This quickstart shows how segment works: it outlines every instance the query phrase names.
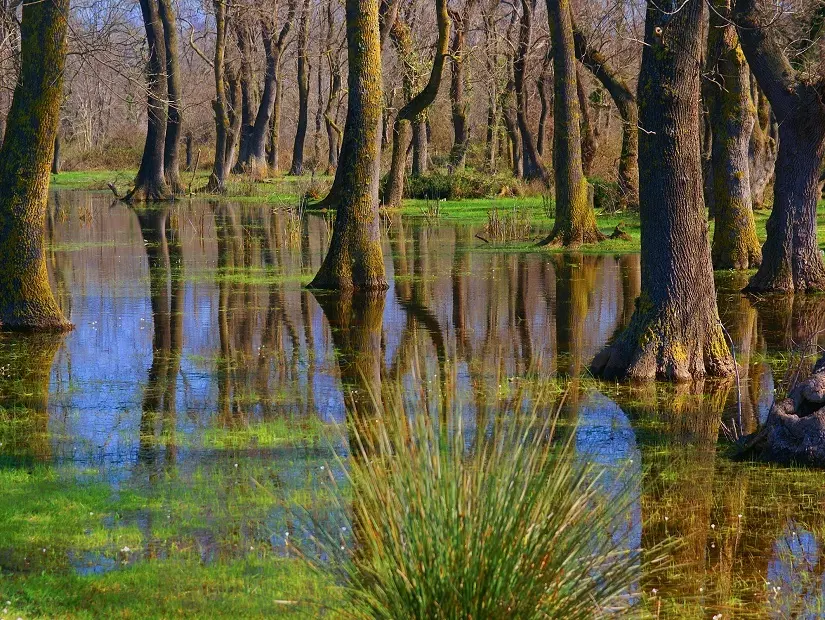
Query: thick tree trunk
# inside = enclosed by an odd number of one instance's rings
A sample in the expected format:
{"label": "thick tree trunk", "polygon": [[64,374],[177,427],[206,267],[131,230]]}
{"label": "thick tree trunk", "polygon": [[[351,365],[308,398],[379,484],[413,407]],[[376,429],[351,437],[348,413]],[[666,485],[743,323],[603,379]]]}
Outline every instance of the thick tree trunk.
{"label": "thick tree trunk", "polygon": [[438,28],[438,42],[429,79],[427,85],[400,110],[396,117],[393,134],[393,151],[384,199],[385,205],[391,208],[400,206],[404,190],[404,173],[405,155],[409,138],[409,125],[431,105],[437,95],[440,85],[446,58],[448,52],[451,23],[448,13],[446,0],[436,0],[436,13]]}
{"label": "thick tree trunk", "polygon": [[300,29],[298,36],[297,78],[298,84],[298,120],[293,147],[292,162],[289,174],[295,176],[303,175],[304,161],[304,150],[308,121],[309,95],[309,78],[308,45],[309,23],[311,8],[309,0],[304,0],[301,16]]}
{"label": "thick tree trunk", "polygon": [[523,170],[522,165],[522,144],[518,124],[512,109],[512,98],[513,82],[511,80],[501,95],[500,107],[505,134],[509,143],[510,149],[509,155],[511,168],[513,176],[521,179]]}
{"label": "thick tree trunk", "polygon": [[761,261],[761,249],[757,238],[752,206],[748,156],[750,138],[754,123],[749,80],[750,71],[741,50],[735,28],[730,20],[731,0],[713,0],[708,38],[707,77],[704,81],[704,102],[708,109],[708,119],[712,128],[710,168],[712,174],[711,189],[715,220],[712,248],[713,266],[718,269],[747,269],[758,266]]}
{"label": "thick tree trunk", "polygon": [[168,111],[164,150],[164,172],[166,181],[172,193],[177,194],[184,190],[180,178],[179,149],[181,139],[182,127],[182,81],[178,56],[179,55],[176,19],[172,0],[158,0],[159,15],[162,25],[164,40],[167,89],[168,99]]}
{"label": "thick tree trunk", "polygon": [[566,246],[574,246],[584,243],[595,243],[606,238],[597,228],[589,186],[583,171],[580,130],[580,113],[577,89],[577,71],[569,0],[547,0],[549,26],[553,43],[554,89],[554,157],[556,205],[556,217],[553,231],[541,244],[559,243]]}
{"label": "thick tree trunk", "polygon": [[825,270],[817,243],[816,208],[819,197],[819,175],[825,149],[825,104],[821,96],[825,80],[813,81],[799,74],[791,65],[782,48],[774,39],[769,25],[761,24],[754,0],[736,0],[734,21],[737,25],[741,44],[757,82],[769,101],[779,126],[779,148],[777,160],[773,210],[767,225],[767,239],[762,250],[762,264],[746,288],[751,291],[800,292],[825,289]]}
{"label": "thick tree trunk", "polygon": [[63,73],[67,51],[67,18],[69,11],[69,0],[46,0],[42,2],[24,4],[22,9],[20,74],[7,118],[7,128],[3,144],[0,148],[0,301],[0,329],[11,330],[59,331],[71,329],[54,298],[50,287],[44,251],[47,197],[62,95]]}
{"label": "thick tree trunk", "polygon": [[311,284],[311,288],[338,290],[383,290],[388,288],[383,259],[378,213],[378,189],[380,177],[380,152],[383,105],[381,58],[378,7],[374,0],[346,0],[346,13],[349,73],[348,78],[348,108],[339,170],[343,171],[336,217],[329,249],[321,268]]}
{"label": "thick tree trunk", "polygon": [[296,0],[290,0],[286,19],[276,39],[274,28],[275,24],[271,21],[261,20],[261,32],[265,55],[264,89],[249,139],[249,145],[245,154],[246,160],[241,162],[244,167],[254,170],[264,165],[266,161],[266,144],[269,137],[270,128],[279,86],[278,81],[278,69],[280,62],[280,57],[290,31],[296,8]]}
{"label": "thick tree trunk", "polygon": [[686,381],[707,375],[728,376],[733,373],[735,364],[728,348],[718,315],[704,207],[699,149],[699,108],[701,37],[704,0],[687,0],[675,14],[660,9],[652,2],[647,5],[644,47],[639,85],[640,121],[646,131],[640,136],[640,195],[642,239],[641,259],[642,291],[629,326],[593,360],[591,369],[597,377],[646,380],[659,379]]}
{"label": "thick tree trunk", "polygon": [[324,120],[326,129],[328,145],[327,170],[327,174],[336,174],[338,163],[338,159],[342,135],[342,131],[336,121],[337,112],[334,108],[337,104],[340,95],[342,83],[340,67],[337,63],[333,63],[331,52],[328,57],[330,74],[329,79],[329,93],[326,108],[324,112]]}
{"label": "thick tree trunk", "polygon": [[147,201],[171,199],[173,195],[165,179],[164,158],[167,123],[167,108],[168,92],[166,75],[166,54],[163,29],[159,14],[158,0],[139,0],[146,32],[149,54],[146,71],[148,96],[147,131],[143,154],[133,190],[124,198],[128,201]]}
{"label": "thick tree trunk", "polygon": [[546,185],[549,177],[540,160],[527,119],[527,96],[525,78],[527,56],[530,50],[532,33],[532,18],[535,0],[521,0],[522,12],[519,27],[519,40],[513,64],[514,82],[516,97],[516,112],[519,131],[521,138],[522,166],[522,175],[524,179],[529,180],[541,179]]}
{"label": "thick tree trunk", "polygon": [[639,119],[636,98],[621,75],[610,66],[607,60],[600,52],[589,45],[587,39],[574,23],[573,28],[576,57],[594,76],[605,88],[611,96],[622,119],[622,145],[618,173],[618,182],[621,193],[622,208],[637,210],[639,206],[638,132]]}

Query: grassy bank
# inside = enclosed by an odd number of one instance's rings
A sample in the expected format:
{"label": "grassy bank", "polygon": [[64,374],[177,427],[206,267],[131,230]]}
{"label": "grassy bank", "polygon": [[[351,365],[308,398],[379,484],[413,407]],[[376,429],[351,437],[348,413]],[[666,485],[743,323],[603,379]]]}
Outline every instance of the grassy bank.
{"label": "grassy bank", "polygon": [[[467,224],[482,228],[488,224],[491,212],[497,211],[500,218],[508,217],[529,223],[529,233],[514,239],[491,239],[480,233],[490,243],[480,245],[479,250],[510,251],[562,251],[562,248],[538,248],[534,245],[553,227],[552,206],[533,188],[523,188],[521,196],[498,196],[452,200],[407,199],[400,208],[386,214],[438,222]],[[260,203],[285,208],[294,208],[299,202],[299,196],[308,195],[314,199],[323,197],[331,182],[329,176],[279,177],[256,179],[250,176],[238,176],[232,178],[224,198],[237,202]],[[640,228],[638,214],[628,212],[612,214],[597,212],[597,221],[602,233],[610,235],[618,225],[630,236],[630,240],[610,239],[598,244],[581,246],[578,250],[585,253],[603,253],[610,254],[640,251]],[[99,170],[95,171],[67,172],[52,176],[52,188],[58,190],[110,191],[107,183],[114,183],[120,191],[125,191],[135,174],[134,170]],[[186,172],[183,180],[195,190],[205,186],[209,172],[200,171],[193,177]],[[757,232],[760,241],[764,241],[769,210],[760,210],[755,213]],[[825,202],[821,202],[818,213],[820,245],[825,249]],[[709,225],[709,235],[713,234],[713,221]],[[310,200],[308,212],[314,211]]]}

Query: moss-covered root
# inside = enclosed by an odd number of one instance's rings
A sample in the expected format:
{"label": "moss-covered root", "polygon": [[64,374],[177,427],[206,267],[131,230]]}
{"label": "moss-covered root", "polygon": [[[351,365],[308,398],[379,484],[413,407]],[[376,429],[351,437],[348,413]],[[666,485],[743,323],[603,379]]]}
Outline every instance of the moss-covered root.
{"label": "moss-covered root", "polygon": [[686,321],[679,317],[679,313],[666,310],[641,312],[637,309],[628,328],[594,358],[590,368],[594,376],[612,380],[623,379],[634,381],[664,380],[679,382],[693,381],[706,376],[717,377],[729,377],[735,373],[735,365],[721,325],[712,310],[704,320],[693,319]]}

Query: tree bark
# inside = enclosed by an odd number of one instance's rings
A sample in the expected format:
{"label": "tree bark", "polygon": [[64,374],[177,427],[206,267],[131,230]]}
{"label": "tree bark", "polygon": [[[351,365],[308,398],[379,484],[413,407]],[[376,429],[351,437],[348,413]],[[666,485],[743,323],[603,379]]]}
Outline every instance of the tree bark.
{"label": "tree bark", "polygon": [[465,58],[466,36],[470,23],[470,13],[476,0],[465,0],[463,10],[451,12],[451,17],[453,24],[453,35],[450,47],[451,67],[450,98],[453,129],[453,144],[451,149],[449,166],[451,170],[464,168],[470,136],[467,122],[468,104],[465,98]]}
{"label": "tree bark", "polygon": [[147,83],[147,133],[142,158],[133,189],[125,197],[125,201],[158,201],[171,199],[173,195],[165,179],[164,158],[167,123],[167,110],[168,90],[166,76],[166,54],[163,29],[159,14],[158,0],[140,0],[140,4],[147,38],[149,53],[146,71]]}
{"label": "tree bark", "polygon": [[291,29],[296,9],[296,0],[290,0],[285,21],[277,37],[274,30],[277,13],[273,14],[271,20],[265,19],[261,20],[261,32],[265,55],[264,87],[261,100],[249,138],[249,144],[244,159],[241,163],[245,168],[254,170],[264,165],[266,161],[266,146],[279,85],[278,80],[278,71],[281,54],[285,46],[287,38]]}
{"label": "tree bark", "polygon": [[378,213],[378,191],[380,176],[380,151],[383,108],[383,96],[378,6],[376,0],[346,0],[346,13],[349,73],[348,78],[348,108],[339,170],[343,171],[336,217],[329,249],[320,270],[310,285],[311,288],[338,290],[384,290],[388,288],[383,259]]}
{"label": "tree bark", "polygon": [[391,167],[388,177],[384,200],[386,206],[392,208],[400,206],[404,189],[404,171],[410,124],[430,106],[437,95],[440,85],[449,45],[451,22],[447,9],[447,0],[436,0],[436,13],[438,28],[438,41],[428,84],[398,112],[394,123]]}
{"label": "tree bark", "polygon": [[758,84],[768,99],[779,126],[779,147],[777,160],[773,210],[767,224],[767,239],[763,247],[761,265],[746,289],[755,292],[800,292],[825,289],[825,271],[817,242],[816,209],[819,193],[819,176],[825,148],[825,104],[821,96],[825,83],[824,79],[814,81],[796,71],[766,25],[760,23],[754,0],[737,0],[734,14],[742,47]]}
{"label": "tree bark", "polygon": [[718,315],[704,207],[699,141],[699,102],[704,0],[686,0],[674,14],[651,2],[647,5],[644,48],[638,90],[641,126],[646,130],[640,137],[640,194],[642,292],[629,326],[593,360],[591,369],[595,376],[641,380],[659,379],[688,382],[706,375],[729,376],[734,372],[735,363],[729,351]]}
{"label": "tree bark", "polygon": [[546,145],[547,121],[550,114],[550,102],[547,95],[546,86],[547,75],[543,73],[536,82],[537,90],[540,101],[541,107],[538,125],[536,144],[536,149],[540,157],[545,156]]}
{"label": "tree bark", "polygon": [[580,130],[580,113],[577,86],[576,60],[569,0],[547,0],[549,26],[553,43],[554,89],[554,157],[556,204],[556,215],[553,232],[540,244],[560,243],[565,246],[575,246],[585,243],[595,243],[606,238],[597,228],[589,186],[583,171]]}
{"label": "tree bark", "polygon": [[52,164],[51,169],[51,173],[56,175],[60,173],[62,164],[61,157],[61,137],[59,129],[55,133],[54,148],[54,152]]}
{"label": "tree bark", "polygon": [[5,138],[0,151],[0,301],[0,330],[59,331],[71,329],[54,298],[50,287],[44,250],[47,199],[62,97],[63,75],[67,50],[67,18],[69,11],[69,0],[45,0],[41,2],[24,4],[22,9],[20,73],[8,115]]}
{"label": "tree bark", "polygon": [[280,165],[280,135],[282,102],[283,92],[281,76],[282,67],[280,61],[276,66],[276,92],[273,106],[272,119],[270,134],[270,141],[269,164],[270,170],[274,173],[278,172]]}
{"label": "tree bark", "polygon": [[574,41],[577,59],[584,65],[605,88],[611,96],[622,119],[622,145],[618,173],[618,182],[621,194],[622,207],[637,211],[639,205],[638,131],[639,122],[637,101],[624,79],[609,64],[607,60],[601,53],[590,46],[586,37],[573,23]]}
{"label": "tree bark", "polygon": [[753,210],[764,208],[765,204],[765,193],[774,176],[778,144],[778,126],[773,117],[769,102],[759,88],[755,79],[751,77],[751,100],[756,112],[754,127],[751,133],[749,149],[749,167]]}
{"label": "tree bark", "polygon": [[414,177],[420,176],[426,173],[428,166],[428,134],[427,129],[426,112],[417,118],[412,127],[412,149],[413,157],[411,175]]}
{"label": "tree bark", "polygon": [[[225,58],[227,29],[227,17],[225,0],[213,0],[216,22],[216,36],[213,69],[215,81],[216,96],[212,103],[215,115],[216,131],[216,150],[212,173],[207,185],[207,191],[219,193],[223,192],[233,164],[237,141],[240,130],[241,117],[237,112],[241,103],[238,81],[233,72],[227,71]],[[226,92],[227,81],[230,87],[230,95],[228,99]]]}
{"label": "tree bark", "polygon": [[580,70],[577,64],[576,71],[576,90],[579,104],[582,160],[582,166],[585,176],[589,176],[592,174],[596,155],[598,149],[598,145],[590,118],[589,101]]}
{"label": "tree bark", "polygon": [[708,119],[712,128],[710,167],[712,172],[711,191],[714,208],[715,224],[712,245],[712,260],[715,268],[743,270],[758,266],[761,261],[761,249],[757,238],[752,206],[748,154],[751,133],[754,123],[749,80],[750,72],[741,50],[735,28],[731,21],[731,0],[712,0],[708,40],[707,77],[703,82],[705,104],[708,109]]}
{"label": "tree bark", "polygon": [[532,17],[535,6],[535,0],[521,0],[522,13],[519,25],[519,36],[517,49],[513,64],[514,82],[516,97],[516,114],[521,140],[522,164],[522,175],[525,180],[532,180],[539,179],[547,184],[549,177],[539,158],[527,118],[527,96],[525,79],[527,56],[530,50],[532,33]]}
{"label": "tree bark", "polygon": [[179,53],[176,17],[171,0],[158,0],[158,10],[164,37],[166,78],[167,84],[168,106],[167,122],[164,149],[164,175],[171,192],[177,195],[184,190],[180,178],[179,150],[182,130],[182,81],[178,57]]}
{"label": "tree bark", "polygon": [[311,8],[309,0],[304,0],[301,14],[300,29],[298,35],[297,79],[298,85],[298,120],[293,147],[292,163],[289,174],[295,176],[303,175],[304,161],[304,150],[308,121],[309,95],[309,78],[308,45],[309,23]]}
{"label": "tree bark", "polygon": [[252,37],[252,30],[248,20],[241,15],[236,17],[233,21],[237,44],[240,55],[240,67],[239,80],[241,88],[241,127],[238,159],[233,169],[235,173],[243,173],[245,164],[249,158],[249,154],[256,115],[253,111],[255,96],[255,86],[253,82],[252,48],[253,44]]}

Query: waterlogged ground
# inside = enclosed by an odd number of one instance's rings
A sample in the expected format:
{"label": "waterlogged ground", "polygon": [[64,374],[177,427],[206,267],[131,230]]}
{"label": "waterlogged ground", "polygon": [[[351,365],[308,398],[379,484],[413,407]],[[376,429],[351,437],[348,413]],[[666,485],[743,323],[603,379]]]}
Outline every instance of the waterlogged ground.
{"label": "waterlogged ground", "polygon": [[302,289],[321,263],[332,223],[319,215],[300,220],[267,207],[197,200],[154,211],[134,211],[100,193],[62,192],[50,202],[48,262],[54,290],[76,329],[64,337],[0,335],[0,617],[320,616],[341,595],[331,577],[306,567],[301,553],[323,561],[327,552],[313,542],[318,531],[335,532],[343,546],[351,543],[343,472],[351,453],[343,422],[383,385],[403,385],[409,402],[422,412],[460,406],[469,438],[519,394],[550,394],[549,402],[564,400],[562,420],[581,458],[609,468],[602,480],[608,494],[626,488],[632,502],[616,533],[627,545],[651,545],[670,537],[677,542],[663,571],[644,578],[641,614],[656,617],[819,617],[825,614],[825,490],[820,473],[729,461],[724,437],[752,431],[767,414],[774,393],[804,369],[825,333],[825,297],[747,298],[736,292],[744,281],[718,276],[720,310],[742,366],[741,382],[680,388],[660,385],[636,388],[601,384],[585,377],[587,362],[628,320],[640,287],[637,255],[500,253],[473,237],[479,229],[440,221],[386,219],[384,249],[392,286],[386,295],[365,299],[314,295]]}

